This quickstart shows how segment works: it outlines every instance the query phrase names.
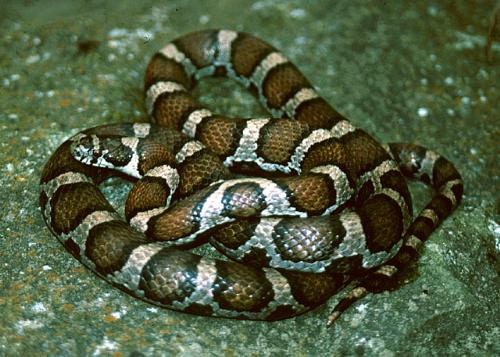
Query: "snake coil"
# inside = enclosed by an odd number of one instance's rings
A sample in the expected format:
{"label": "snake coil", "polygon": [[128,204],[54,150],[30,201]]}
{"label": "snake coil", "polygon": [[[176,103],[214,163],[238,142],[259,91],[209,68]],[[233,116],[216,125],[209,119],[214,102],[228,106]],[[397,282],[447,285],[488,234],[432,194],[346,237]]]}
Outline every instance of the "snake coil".
{"label": "snake coil", "polygon": [[[107,281],[134,296],[160,306],[195,314],[250,319],[275,320],[298,315],[321,304],[353,280],[358,284],[337,306],[329,318],[329,324],[352,303],[367,293],[383,290],[398,271],[417,259],[420,247],[430,234],[459,204],[464,189],[460,175],[448,160],[420,146],[398,143],[382,145],[365,132],[355,127],[321,98],[308,81],[290,61],[269,44],[248,34],[225,30],[206,30],[185,35],[168,44],[153,56],[146,70],[145,81],[146,107],[153,123],[104,125],[83,131],[62,144],[45,165],[41,178],[40,204],[44,219],[52,232],[77,259]],[[254,93],[273,118],[253,119],[229,118],[213,113],[194,99],[190,90],[204,76],[222,76],[233,78]],[[98,184],[107,178],[121,173],[137,180],[127,198],[124,221],[99,191]],[[419,179],[436,190],[429,203],[414,219],[407,178]],[[184,249],[207,239],[233,261],[216,260],[194,254]],[[231,172],[247,175],[235,178]]]}

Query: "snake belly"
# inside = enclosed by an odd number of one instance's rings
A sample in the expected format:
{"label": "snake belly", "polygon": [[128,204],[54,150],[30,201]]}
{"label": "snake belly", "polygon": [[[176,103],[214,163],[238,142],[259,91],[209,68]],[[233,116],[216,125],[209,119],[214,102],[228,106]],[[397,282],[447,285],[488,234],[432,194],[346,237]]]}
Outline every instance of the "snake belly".
{"label": "snake belly", "polygon": [[[113,124],[85,130],[62,144],[45,165],[41,179],[40,206],[47,225],[68,250],[87,267],[112,284],[134,296],[163,307],[200,315],[263,320],[277,320],[301,314],[321,304],[351,281],[387,270],[387,266],[403,267],[411,254],[458,204],[462,194],[462,179],[451,163],[437,154],[420,147],[404,144],[382,145],[364,131],[355,127],[324,100],[295,66],[271,45],[251,35],[228,30],[206,30],[185,35],[168,44],[153,56],[147,68],[145,78],[145,102],[152,124]],[[272,117],[255,119],[230,118],[213,113],[190,94],[196,82],[206,76],[228,76],[253,92]],[[126,221],[120,217],[99,190],[98,184],[118,171],[138,179],[126,200]],[[413,220],[411,199],[405,176],[420,179],[437,191],[428,206]],[[174,246],[192,244],[208,236],[214,246],[236,261],[226,261],[200,256]],[[239,172],[265,175],[260,177],[231,178],[228,169]]]}

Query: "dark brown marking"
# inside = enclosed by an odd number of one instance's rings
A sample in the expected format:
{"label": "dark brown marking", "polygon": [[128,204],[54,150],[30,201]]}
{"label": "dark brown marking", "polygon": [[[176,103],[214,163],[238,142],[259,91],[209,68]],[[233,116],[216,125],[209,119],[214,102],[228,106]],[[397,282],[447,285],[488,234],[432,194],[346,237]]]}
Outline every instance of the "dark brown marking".
{"label": "dark brown marking", "polygon": [[153,116],[159,125],[177,130],[181,130],[185,121],[192,112],[203,107],[189,94],[180,90],[180,92],[169,93],[165,92],[158,96],[154,105]]}
{"label": "dark brown marking", "polygon": [[79,183],[69,184],[59,187],[53,195],[50,201],[51,207],[51,225],[53,229],[57,234],[68,233],[76,228],[86,216],[96,211],[106,211],[113,212],[113,208],[95,185],[90,183],[80,182]]}
{"label": "dark brown marking", "polygon": [[198,303],[192,303],[187,307],[183,310],[184,312],[197,315],[206,316],[210,316],[214,315],[214,312],[211,306]]}
{"label": "dark brown marking", "polygon": [[[40,204],[42,214],[45,216],[45,211],[46,205],[48,202],[48,197],[44,191],[40,191],[39,198],[39,206]],[[47,218],[49,217],[44,217]]]}
{"label": "dark brown marking", "polygon": [[199,230],[200,216],[201,211],[207,199],[220,185],[215,184],[197,192],[177,202],[166,211],[159,215],[151,218],[148,223],[148,228],[145,234],[152,239],[157,240],[175,240],[193,233]]}
{"label": "dark brown marking", "polygon": [[270,321],[272,321],[284,319],[288,318],[297,314],[296,308],[294,306],[290,305],[279,305],[272,313],[268,315],[266,319]]}
{"label": "dark brown marking", "polygon": [[451,187],[451,191],[454,193],[456,200],[456,204],[457,206],[460,202],[462,198],[464,189],[462,181],[459,181],[461,182],[455,184]]}
{"label": "dark brown marking", "polygon": [[347,276],[354,276],[359,273],[365,270],[362,267],[363,257],[360,255],[353,255],[355,256],[343,257],[334,260],[327,268],[327,273],[332,273],[341,274]]}
{"label": "dark brown marking", "polygon": [[191,88],[193,83],[185,71],[183,66],[175,61],[167,58],[162,53],[156,53],[150,61],[145,74],[144,86],[145,90],[149,89],[154,84],[161,81],[178,83],[182,85],[187,89]]}
{"label": "dark brown marking", "polygon": [[[370,278],[364,280],[364,286],[369,292],[374,293],[379,293],[391,289],[398,281],[392,277],[394,276],[388,276],[378,271],[376,271],[371,274]],[[390,264],[384,264],[387,266]],[[392,267],[396,267],[393,264]]]}
{"label": "dark brown marking", "polygon": [[140,140],[139,144],[137,148],[137,152],[139,156],[138,170],[141,175],[145,174],[152,168],[164,165],[168,165],[171,167],[176,167],[176,161],[175,156],[172,151],[167,147],[165,145],[147,140]]}
{"label": "dark brown marking", "polygon": [[203,149],[186,158],[177,168],[179,176],[179,185],[175,194],[174,199],[182,198],[199,190],[207,186],[212,183],[229,177],[229,170],[224,166],[222,161],[213,153],[207,150]]}
{"label": "dark brown marking", "polygon": [[264,308],[272,301],[274,294],[271,283],[267,279],[263,271],[243,265],[230,262],[220,261],[216,261],[217,274],[218,273],[213,285],[214,289],[213,294],[214,300],[218,302],[221,308],[236,311],[244,311],[259,312]]}
{"label": "dark brown marking", "polygon": [[149,133],[146,138],[142,139],[139,145],[143,145],[143,142],[151,142],[160,144],[166,148],[169,152],[173,153],[177,153],[184,144],[191,139],[179,131],[163,127],[156,125],[151,125]]}
{"label": "dark brown marking", "polygon": [[359,206],[364,202],[374,193],[374,188],[373,183],[371,180],[367,180],[361,187],[358,191],[356,197],[356,205]]}
{"label": "dark brown marking", "polygon": [[340,121],[346,119],[334,109],[322,98],[315,98],[303,102],[296,108],[294,117],[301,122],[307,123],[312,130],[320,128],[330,128]]}
{"label": "dark brown marking", "polygon": [[287,278],[291,288],[293,296],[299,303],[309,307],[316,306],[326,301],[331,296],[338,291],[344,286],[344,280],[341,274],[330,274],[322,273],[318,274],[314,273],[306,273],[289,271],[285,271],[280,269],[280,273]]}
{"label": "dark brown marking", "polygon": [[403,217],[401,211],[401,207],[393,200],[388,196],[384,194],[375,194],[366,201],[357,210],[361,220],[365,234],[367,247],[371,252],[388,251],[395,243],[399,241],[402,236],[403,230]]}
{"label": "dark brown marking", "polygon": [[144,236],[140,234],[124,222],[115,220],[98,224],[89,231],[88,239],[86,241],[85,255],[95,264],[95,268],[97,272],[105,276],[111,273],[119,270],[124,266],[133,250],[145,242]]}
{"label": "dark brown marking", "polygon": [[217,37],[218,31],[214,30],[208,30],[206,31],[194,32],[183,36],[173,41],[178,50],[186,55],[197,68],[202,68],[211,65],[217,51],[218,42]]}
{"label": "dark brown marking", "polygon": [[271,257],[267,253],[265,249],[256,247],[252,247],[246,252],[244,256],[241,260],[241,263],[251,266],[256,267],[267,267],[270,265]]}
{"label": "dark brown marking", "polygon": [[261,128],[256,152],[258,156],[263,158],[266,162],[286,165],[299,143],[310,133],[309,126],[294,119],[275,119],[277,120],[272,120]]}
{"label": "dark brown marking", "polygon": [[439,188],[444,185],[448,181],[453,181],[451,180],[461,179],[460,175],[451,162],[442,157],[439,157],[434,164],[433,169],[433,176],[432,181],[435,188]]}
{"label": "dark brown marking", "polygon": [[306,174],[306,175],[287,177],[276,180],[277,183],[289,193],[288,196],[291,203],[295,207],[300,211],[304,211],[311,215],[315,215],[320,214],[328,208],[336,203],[337,194],[333,182],[329,176],[325,174],[316,173]]}
{"label": "dark brown marking", "polygon": [[267,207],[266,199],[263,194],[263,190],[258,183],[240,183],[232,185],[223,192],[222,203],[224,207],[223,215],[230,217],[242,217],[244,218],[254,216]]}
{"label": "dark brown marking", "polygon": [[81,255],[82,253],[80,247],[73,239],[69,238],[63,242],[61,241],[64,246],[77,260],[81,260]]}
{"label": "dark brown marking", "polygon": [[274,67],[268,72],[262,84],[262,91],[267,100],[267,105],[272,108],[281,108],[288,100],[292,98],[295,93],[304,88],[310,88],[311,85],[298,69],[292,64],[287,62]]}
{"label": "dark brown marking", "polygon": [[347,176],[350,186],[355,187],[354,183],[356,178],[351,171],[351,166],[350,161],[352,161],[352,155],[347,151],[345,146],[337,138],[331,138],[312,145],[306,154],[301,164],[302,172],[305,173],[309,172],[314,167],[322,165],[334,165],[339,167]]}
{"label": "dark brown marking", "polygon": [[170,187],[169,187],[164,179],[160,177],[145,176],[133,186],[127,198],[125,209],[125,216],[128,221],[140,212],[144,212],[156,208],[163,207],[165,204],[168,197],[171,193]]}
{"label": "dark brown marking", "polygon": [[435,228],[433,221],[429,218],[422,216],[418,216],[411,225],[408,231],[407,235],[413,235],[420,239],[421,241],[425,241]]}
{"label": "dark brown marking", "polygon": [[301,261],[310,263],[327,259],[332,255],[335,249],[345,236],[345,230],[337,216],[321,216],[319,217],[311,217],[307,219],[295,218],[286,218],[280,221],[274,228],[272,235],[273,241],[281,257],[285,260],[289,260],[295,262]]}
{"label": "dark brown marking", "polygon": [[388,262],[396,267],[400,270],[405,269],[410,263],[418,260],[420,252],[416,250],[412,247],[407,245],[403,245],[395,257],[394,257]]}
{"label": "dark brown marking", "polygon": [[246,78],[250,77],[258,65],[266,56],[275,51],[273,47],[265,42],[243,33],[239,33],[237,38],[232,43],[232,56],[231,60],[234,69],[237,74]]}
{"label": "dark brown marking", "polygon": [[348,156],[348,160],[343,164],[348,167],[350,173],[356,177],[360,176],[364,173],[372,170],[384,161],[390,159],[389,155],[378,142],[362,130],[356,129],[355,131],[347,133],[338,140],[343,144],[344,149]]}
{"label": "dark brown marking", "polygon": [[410,215],[412,212],[412,201],[411,197],[406,181],[400,171],[392,170],[387,172],[380,177],[380,181],[383,187],[386,188],[392,189],[399,193],[403,198],[409,210]]}
{"label": "dark brown marking", "polygon": [[227,69],[225,67],[221,66],[216,66],[214,72],[212,75],[214,77],[222,77],[227,75]]}
{"label": "dark brown marking", "polygon": [[152,257],[143,268],[140,281],[139,288],[144,291],[146,298],[159,302],[166,305],[170,305],[176,301],[182,301],[193,293],[196,287],[198,272],[198,267],[201,257],[190,253],[169,249],[163,249]]}
{"label": "dark brown marking", "polygon": [[220,116],[215,116],[205,119],[197,126],[195,138],[203,143],[208,148],[220,157],[226,157],[232,155],[236,150],[246,125],[246,120],[238,119],[233,119]]}
{"label": "dark brown marking", "polygon": [[221,226],[211,234],[212,238],[224,246],[230,249],[236,249],[250,239],[253,235],[256,227],[259,222],[257,219],[242,219],[234,222],[231,222]]}
{"label": "dark brown marking", "polygon": [[448,216],[453,208],[452,202],[451,202],[449,198],[442,194],[437,194],[439,195],[434,196],[431,201],[426,207],[427,208],[431,209],[436,213],[439,218],[439,221],[441,221]]}

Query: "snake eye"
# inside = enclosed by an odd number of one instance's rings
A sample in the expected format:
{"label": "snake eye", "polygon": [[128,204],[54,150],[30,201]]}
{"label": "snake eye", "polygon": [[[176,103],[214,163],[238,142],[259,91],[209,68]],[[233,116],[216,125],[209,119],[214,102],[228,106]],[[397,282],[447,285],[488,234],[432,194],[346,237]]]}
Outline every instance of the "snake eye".
{"label": "snake eye", "polygon": [[92,156],[95,158],[99,158],[100,154],[100,151],[99,150],[94,148],[92,151]]}

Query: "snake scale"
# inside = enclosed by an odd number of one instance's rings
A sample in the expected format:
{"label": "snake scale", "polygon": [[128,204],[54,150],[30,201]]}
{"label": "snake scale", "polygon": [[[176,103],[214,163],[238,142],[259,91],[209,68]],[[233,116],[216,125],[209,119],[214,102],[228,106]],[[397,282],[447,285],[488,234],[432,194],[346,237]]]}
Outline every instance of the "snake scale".
{"label": "snake scale", "polygon": [[[301,314],[319,305],[351,283],[354,287],[337,305],[328,320],[329,325],[351,304],[366,294],[386,289],[399,271],[418,258],[423,243],[434,229],[456,208],[462,197],[463,183],[455,167],[439,154],[416,145],[400,143],[382,145],[364,131],[355,127],[324,100],[296,67],[270,44],[248,34],[227,30],[205,30],[184,35],[169,43],[152,57],[145,74],[145,101],[152,123],[118,124],[104,125],[82,131],[62,144],[46,163],[41,176],[40,206],[44,218],[51,231],[78,260],[108,282],[136,297],[163,307],[200,315],[263,320],[278,320]],[[190,92],[197,81],[206,76],[228,76],[253,92],[272,118],[229,118],[212,112],[197,101]],[[104,180],[117,174],[135,180],[125,205],[125,220],[120,217],[97,187]],[[435,190],[430,203],[413,219],[412,202],[407,185],[407,178],[418,179]],[[187,249],[207,241],[233,260],[219,260],[194,254]]]}

